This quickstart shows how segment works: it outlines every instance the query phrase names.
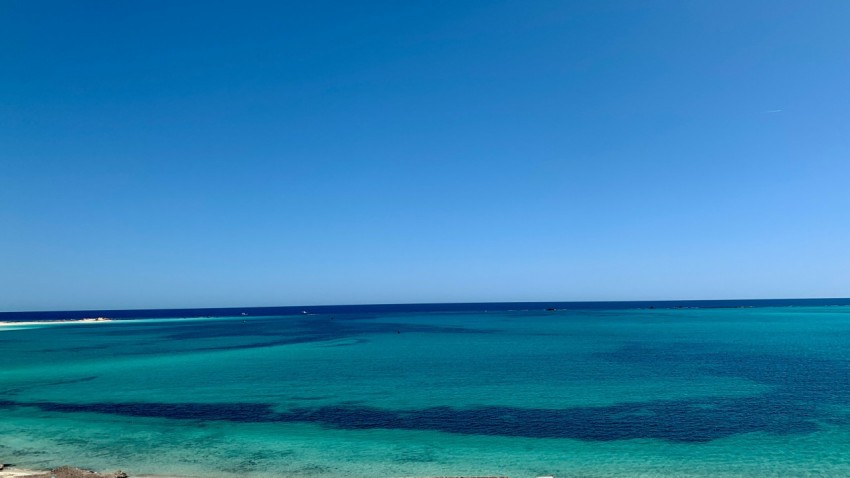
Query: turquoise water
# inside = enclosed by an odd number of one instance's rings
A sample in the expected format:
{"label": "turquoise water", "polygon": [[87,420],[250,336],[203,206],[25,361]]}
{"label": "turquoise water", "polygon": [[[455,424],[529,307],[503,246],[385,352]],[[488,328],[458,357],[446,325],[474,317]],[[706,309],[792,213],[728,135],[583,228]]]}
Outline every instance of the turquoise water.
{"label": "turquoise water", "polygon": [[385,312],[193,319],[122,320],[105,323],[0,327],[0,461],[37,468],[69,464],[100,470],[120,468],[133,474],[209,477],[404,477],[494,475],[516,477],[637,477],[850,476],[850,306],[666,309],[463,312]]}

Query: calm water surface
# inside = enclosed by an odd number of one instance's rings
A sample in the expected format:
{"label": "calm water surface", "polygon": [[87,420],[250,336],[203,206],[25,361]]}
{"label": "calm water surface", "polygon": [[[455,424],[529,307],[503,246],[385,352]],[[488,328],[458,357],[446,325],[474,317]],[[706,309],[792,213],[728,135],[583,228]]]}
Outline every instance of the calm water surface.
{"label": "calm water surface", "polygon": [[792,307],[495,311],[323,310],[310,314],[121,320],[106,323],[22,326],[0,328],[0,460],[26,467],[49,467],[68,463],[100,470],[120,468],[134,474],[160,474],[202,477],[377,477],[475,475],[586,477],[637,477],[850,476],[850,306],[798,306]]}

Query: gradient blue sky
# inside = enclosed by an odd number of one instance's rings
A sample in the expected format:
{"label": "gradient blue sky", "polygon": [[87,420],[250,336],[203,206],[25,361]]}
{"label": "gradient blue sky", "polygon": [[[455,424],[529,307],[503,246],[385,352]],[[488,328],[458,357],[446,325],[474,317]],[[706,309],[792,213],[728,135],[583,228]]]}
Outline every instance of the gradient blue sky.
{"label": "gradient blue sky", "polygon": [[650,1],[206,2],[7,1],[0,3],[0,310],[178,307],[410,302],[850,297],[850,1]]}

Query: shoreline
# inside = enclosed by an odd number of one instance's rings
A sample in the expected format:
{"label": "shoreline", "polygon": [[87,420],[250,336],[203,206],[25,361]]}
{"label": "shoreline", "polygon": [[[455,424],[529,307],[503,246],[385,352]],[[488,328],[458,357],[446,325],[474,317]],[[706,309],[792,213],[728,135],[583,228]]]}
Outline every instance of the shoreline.
{"label": "shoreline", "polygon": [[[23,468],[19,468],[12,465],[4,465],[0,461],[0,478],[192,478],[192,477],[168,475],[130,475],[120,470],[112,472],[96,472],[85,469],[67,466],[62,466],[57,468],[46,470],[38,470]],[[441,475],[432,477],[421,477],[424,478],[510,478],[502,475],[471,476],[462,475]],[[551,475],[542,475],[535,478],[556,478]]]}
{"label": "shoreline", "polygon": [[130,475],[120,470],[109,472],[96,472],[86,469],[67,466],[63,466],[52,469],[37,469],[21,468],[11,465],[0,463],[0,478],[104,478],[188,478],[169,475]]}
{"label": "shoreline", "polygon": [[129,478],[129,475],[119,470],[111,473],[99,473],[79,468],[64,466],[48,470],[36,470],[0,464],[0,478]]}

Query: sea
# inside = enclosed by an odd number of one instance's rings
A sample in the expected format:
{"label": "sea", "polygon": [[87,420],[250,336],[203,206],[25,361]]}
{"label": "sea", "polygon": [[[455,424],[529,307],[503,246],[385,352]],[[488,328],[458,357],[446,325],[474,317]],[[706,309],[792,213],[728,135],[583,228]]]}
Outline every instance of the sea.
{"label": "sea", "polygon": [[[100,471],[122,469],[132,476],[337,478],[426,477],[771,477],[850,477],[850,299],[795,300],[433,304],[210,309],[3,313],[0,320],[20,324],[0,327],[0,461],[24,468],[45,469],[67,464]],[[115,320],[92,323],[46,321],[100,316]]]}

